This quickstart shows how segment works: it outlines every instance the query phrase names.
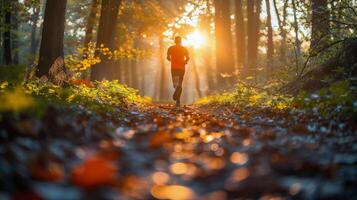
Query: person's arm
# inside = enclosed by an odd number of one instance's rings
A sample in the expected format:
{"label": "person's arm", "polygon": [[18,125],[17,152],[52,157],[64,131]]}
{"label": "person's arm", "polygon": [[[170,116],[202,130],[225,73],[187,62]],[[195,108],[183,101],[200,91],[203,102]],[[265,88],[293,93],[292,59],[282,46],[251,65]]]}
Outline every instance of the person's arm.
{"label": "person's arm", "polygon": [[171,61],[171,47],[170,47],[167,52],[167,60],[170,61]]}
{"label": "person's arm", "polygon": [[185,63],[187,64],[190,59],[189,53],[186,47],[185,50]]}

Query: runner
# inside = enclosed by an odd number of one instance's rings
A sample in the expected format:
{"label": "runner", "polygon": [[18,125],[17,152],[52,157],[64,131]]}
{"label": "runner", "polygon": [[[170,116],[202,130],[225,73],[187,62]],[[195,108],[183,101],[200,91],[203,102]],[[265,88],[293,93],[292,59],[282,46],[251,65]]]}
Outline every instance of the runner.
{"label": "runner", "polygon": [[190,58],[189,55],[188,51],[186,47],[182,46],[182,38],[180,37],[176,37],[175,40],[175,45],[174,45],[170,47],[169,48],[167,52],[167,60],[171,62],[171,71],[173,83],[173,87],[175,88],[175,91],[173,95],[173,100],[176,101],[176,106],[180,107],[180,99],[182,91],[182,84],[185,72],[185,66],[188,62]]}

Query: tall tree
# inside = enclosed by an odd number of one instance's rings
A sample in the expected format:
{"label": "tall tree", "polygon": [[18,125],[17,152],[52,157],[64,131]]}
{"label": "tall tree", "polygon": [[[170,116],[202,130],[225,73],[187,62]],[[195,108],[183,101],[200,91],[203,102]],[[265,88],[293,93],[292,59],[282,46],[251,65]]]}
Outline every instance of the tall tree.
{"label": "tall tree", "polygon": [[268,34],[267,37],[267,53],[268,65],[270,72],[272,69],[272,60],[274,52],[273,34],[271,14],[270,5],[270,0],[266,0],[265,3],[266,3],[267,21]]}
{"label": "tall tree", "polygon": [[47,75],[51,66],[58,57],[64,58],[63,45],[64,34],[65,24],[65,17],[67,0],[47,0],[43,25],[42,36],[40,50],[39,60],[38,65],[37,76],[40,77],[44,75]]}
{"label": "tall tree", "polygon": [[246,63],[246,38],[245,27],[243,9],[242,0],[236,0],[235,3],[235,8],[236,18],[235,16],[236,24],[236,37],[237,57],[237,61],[238,67],[241,67],[245,65]]}
{"label": "tall tree", "polygon": [[[214,41],[210,40],[208,41],[207,42],[207,48],[204,49],[203,53],[204,65],[206,66],[205,69],[207,80],[207,86],[208,90],[214,90],[216,85],[215,82],[215,77],[216,79],[215,73],[215,69],[214,69],[212,56],[213,52]],[[202,26],[201,28],[206,36],[208,36],[208,38],[212,38],[214,37],[211,32],[211,24],[213,17],[212,13],[211,12],[211,7],[210,0],[206,0],[207,12],[207,14],[203,16],[202,21]]]}
{"label": "tall tree", "polygon": [[86,30],[84,42],[84,47],[87,48],[89,43],[92,41],[93,37],[93,33],[97,17],[96,18],[99,9],[100,1],[101,0],[92,0],[92,2],[89,16],[88,16],[86,24]]}
{"label": "tall tree", "polygon": [[4,48],[3,52],[4,52],[3,58],[4,56],[4,61],[6,65],[12,64],[12,57],[11,38],[11,18],[12,20],[11,8],[12,0],[4,0],[4,21],[3,44]]}
{"label": "tall tree", "polygon": [[222,77],[223,74],[227,74],[232,75],[234,72],[234,58],[233,54],[232,35],[231,30],[230,7],[230,1],[219,0],[215,0],[215,6],[216,14],[215,12],[216,36],[216,65],[218,74],[217,75],[217,80],[221,87],[227,87],[232,85],[234,78],[226,78]]}
{"label": "tall tree", "polygon": [[282,19],[280,15],[280,14],[276,0],[273,0],[273,3],[274,7],[278,22],[278,24],[280,32],[281,39],[280,50],[280,61],[283,63],[285,63],[286,57],[286,45],[287,33],[285,29],[287,16],[287,10],[288,0],[284,0]]}
{"label": "tall tree", "polygon": [[19,16],[16,15],[18,14],[13,14],[12,17],[12,22],[11,39],[11,44],[13,57],[12,62],[13,60],[13,64],[18,65],[19,63]]}
{"label": "tall tree", "polygon": [[330,24],[329,17],[330,15],[328,7],[328,0],[312,0],[311,3],[312,10],[311,29],[311,40],[310,49],[313,50],[324,43],[328,40],[329,31],[330,27],[329,22]]}
{"label": "tall tree", "polygon": [[263,0],[250,0],[252,1],[247,1],[247,6],[248,26],[248,45],[247,49],[248,55],[248,61],[249,71],[251,72],[255,72],[257,65],[258,47],[260,36],[260,21],[261,5],[261,1]]}
{"label": "tall tree", "polygon": [[296,70],[298,73],[299,67],[299,60],[301,52],[301,46],[299,38],[299,31],[298,24],[297,13],[297,9],[296,0],[292,0],[293,10],[294,21],[294,25],[295,39],[295,56]]}
{"label": "tall tree", "polygon": [[[102,0],[101,9],[101,14],[99,22],[96,48],[100,48],[102,45],[112,51],[116,48],[115,41],[115,35],[119,9],[122,1],[120,0]],[[91,69],[91,80],[100,80],[106,77],[105,73],[110,68],[109,66],[113,63],[106,56],[101,54],[98,50],[95,54],[100,55],[101,61],[99,64],[94,65]]]}

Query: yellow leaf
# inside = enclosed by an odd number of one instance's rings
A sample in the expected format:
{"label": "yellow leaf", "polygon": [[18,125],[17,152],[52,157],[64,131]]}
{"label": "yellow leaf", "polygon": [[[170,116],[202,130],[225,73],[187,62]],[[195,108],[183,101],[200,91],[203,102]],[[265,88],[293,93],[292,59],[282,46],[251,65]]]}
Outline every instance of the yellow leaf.
{"label": "yellow leaf", "polygon": [[14,90],[15,91],[10,91],[6,92],[0,96],[0,102],[2,102],[0,105],[0,111],[13,111],[17,112],[30,107],[33,105],[33,99],[29,96],[25,94],[24,90],[20,87],[19,87]]}

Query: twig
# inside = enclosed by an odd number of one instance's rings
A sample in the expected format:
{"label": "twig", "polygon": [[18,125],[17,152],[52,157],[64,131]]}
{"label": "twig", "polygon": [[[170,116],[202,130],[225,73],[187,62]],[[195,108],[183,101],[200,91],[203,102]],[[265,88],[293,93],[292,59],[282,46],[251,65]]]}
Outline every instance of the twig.
{"label": "twig", "polygon": [[312,50],[313,53],[308,56],[307,60],[306,60],[302,69],[298,76],[298,80],[299,80],[303,77],[303,73],[305,70],[307,66],[307,65],[311,58],[316,56],[323,51],[324,51],[330,48],[335,45],[340,43],[346,40],[347,39],[340,39],[342,40],[338,40],[330,44],[325,46],[317,51]]}

